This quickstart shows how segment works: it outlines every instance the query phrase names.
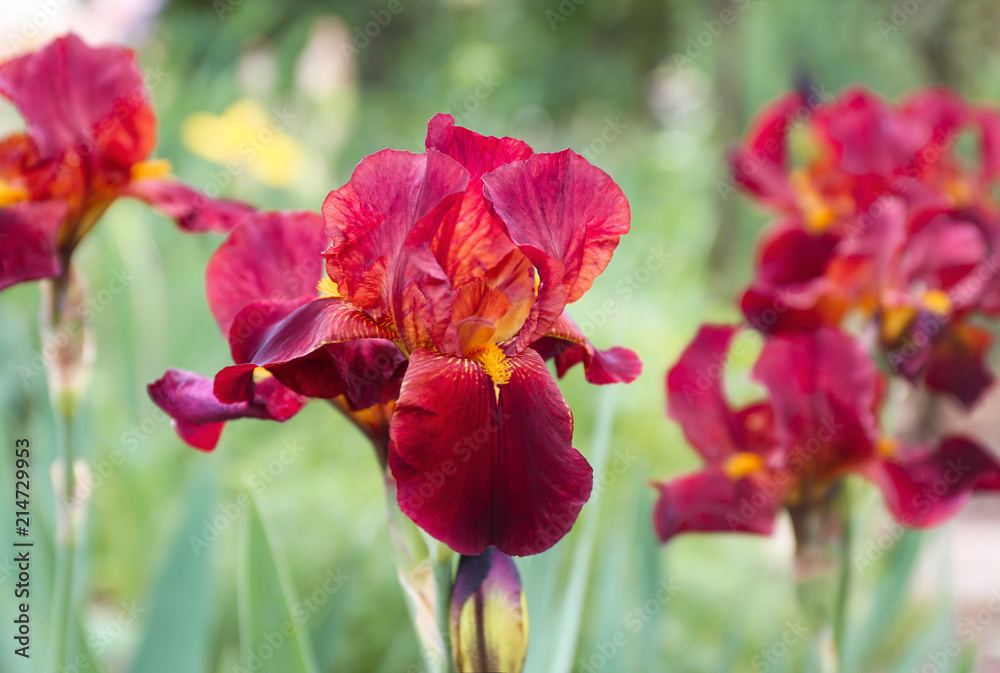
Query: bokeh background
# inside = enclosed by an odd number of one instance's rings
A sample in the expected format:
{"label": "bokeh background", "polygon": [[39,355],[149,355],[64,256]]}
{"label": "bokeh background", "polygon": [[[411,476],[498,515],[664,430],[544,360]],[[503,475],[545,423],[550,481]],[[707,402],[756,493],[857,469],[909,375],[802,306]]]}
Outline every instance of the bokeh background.
{"label": "bokeh background", "polygon": [[[1000,104],[1000,4],[988,1],[570,0],[287,0],[5,0],[0,18],[0,49],[5,57],[72,29],[92,42],[117,41],[136,47],[160,119],[157,156],[171,160],[175,175],[204,190],[271,208],[318,209],[327,193],[343,184],[361,157],[386,147],[420,151],[426,120],[442,111],[479,132],[524,138],[538,151],[576,150],[610,173],[630,198],[634,223],[604,275],[571,311],[597,345],[627,344],[645,360],[645,375],[628,387],[595,388],[574,370],[561,384],[576,417],[575,444],[594,463],[597,489],[573,533],[544,555],[521,560],[532,626],[528,672],[802,671],[808,647],[800,632],[790,572],[791,535],[785,520],[774,537],[691,536],[657,547],[650,528],[651,483],[695,467],[699,462],[664,412],[663,375],[702,321],[737,321],[734,293],[749,277],[755,238],[767,219],[731,190],[722,159],[759,107],[797,85],[828,96],[860,83],[894,99],[919,86],[941,83],[978,102]],[[229,673],[241,660],[238,586],[255,559],[240,558],[240,530],[250,527],[247,494],[261,502],[286,578],[308,609],[300,625],[317,672],[415,673],[423,668],[388,548],[383,488],[372,451],[348,422],[318,401],[286,424],[245,421],[228,426],[215,453],[206,456],[184,446],[144,391],[169,366],[211,374],[230,360],[203,298],[203,267],[222,237],[180,235],[170,223],[135,202],[119,201],[77,253],[94,299],[98,358],[78,429],[78,447],[96,472],[81,567],[80,671]],[[999,503],[982,499],[943,529],[919,535],[895,530],[870,487],[851,483],[859,508],[854,524],[856,569],[850,603],[847,671],[1000,671],[1000,618],[986,606],[1000,591]],[[58,440],[40,361],[37,287],[29,283],[0,295],[0,439],[30,438],[34,452],[34,647],[44,651],[51,575],[52,494],[45,474]],[[3,618],[0,672],[34,671],[41,660],[15,661]],[[732,394],[745,400],[757,392],[745,379],[749,356],[729,368]],[[13,568],[0,560],[0,609],[11,615]],[[20,128],[16,110],[0,106],[0,130]],[[2,494],[11,492],[10,460],[2,462]],[[9,496],[0,503],[6,540]],[[975,425],[996,445],[988,420]],[[954,642],[961,656],[941,655]]]}

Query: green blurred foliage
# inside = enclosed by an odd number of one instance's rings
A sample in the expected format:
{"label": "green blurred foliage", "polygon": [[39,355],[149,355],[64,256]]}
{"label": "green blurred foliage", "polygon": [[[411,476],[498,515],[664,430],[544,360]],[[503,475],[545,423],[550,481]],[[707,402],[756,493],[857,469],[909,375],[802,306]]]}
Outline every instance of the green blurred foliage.
{"label": "green blurred foliage", "polygon": [[[923,2],[897,26],[899,2],[737,0],[600,2],[596,0],[398,0],[401,11],[381,26],[389,1],[178,0],[167,5],[137,49],[143,66],[164,73],[152,91],[160,121],[158,156],[168,158],[181,179],[266,208],[318,209],[326,193],[344,183],[361,157],[386,147],[419,151],[427,118],[443,110],[479,132],[525,138],[539,151],[578,150],[611,174],[630,198],[634,223],[609,268],[572,312],[597,345],[626,344],[646,362],[641,380],[618,391],[601,496],[583,510],[595,519],[597,541],[585,579],[573,671],[801,671],[804,643],[760,669],[757,664],[795,618],[787,525],[775,539],[695,535],[658,548],[650,529],[651,479],[667,479],[699,462],[664,413],[663,375],[701,322],[738,319],[732,293],[748,279],[755,238],[765,219],[738,196],[723,194],[725,149],[738,140],[755,110],[806,78],[830,94],[857,82],[894,98],[917,86],[942,82],[979,101],[1000,96],[995,29],[1000,7],[994,2]],[[246,421],[229,425],[212,456],[185,448],[144,391],[168,366],[212,374],[230,359],[204,301],[203,269],[220,236],[181,236],[167,221],[133,202],[119,202],[79,250],[77,260],[95,297],[118,272],[130,281],[95,314],[99,359],[78,428],[83,452],[101,478],[92,496],[85,568],[85,633],[109,634],[120,604],[134,601],[150,611],[101,645],[103,666],[122,672],[149,637],[146,627],[184,632],[185,613],[156,611],[170,602],[158,573],[205,583],[189,614],[207,629],[208,656],[198,673],[232,671],[246,645],[238,630],[238,530],[253,525],[251,549],[260,547],[258,515],[240,503],[249,492],[268,506],[269,541],[287,561],[287,578],[302,599],[313,594],[335,570],[349,579],[306,620],[316,661],[323,672],[415,672],[422,665],[389,553],[379,466],[364,439],[329,407],[317,401],[286,424]],[[57,439],[38,360],[38,288],[28,284],[3,293],[0,304],[0,438],[31,437],[34,448],[36,536],[52,530],[52,496],[44,474]],[[221,167],[196,156],[180,142],[184,120],[197,111],[217,114],[246,96],[294,115],[285,132],[306,147],[304,178],[285,190],[262,185],[243,173],[219,179]],[[905,581],[908,559],[891,553],[856,580],[855,593],[865,597],[883,575],[903,582],[884,602],[852,601],[852,621],[868,630],[848,642],[869,671],[888,671],[893,656],[908,651],[918,664],[953,627],[930,618],[926,601],[916,609]],[[530,671],[547,671],[563,627],[560,621],[571,569],[579,562],[579,529],[548,553],[521,561],[531,609]],[[316,22],[334,15],[356,49],[343,77],[317,96],[303,82],[301,56]],[[592,458],[602,396],[574,370],[561,385],[576,417],[575,445]],[[201,578],[198,563],[184,569],[182,531],[211,540],[212,577]],[[219,493],[206,513],[191,489],[202,470],[219,476]],[[886,521],[875,496],[858,484],[866,506],[861,540]],[[752,360],[735,365],[733,393],[747,398],[754,389],[742,379]],[[666,602],[655,599],[663,581],[678,588]],[[286,465],[274,457],[291,445],[298,456]],[[44,558],[35,569],[39,587],[51,571]],[[18,670],[3,646],[0,669]],[[47,597],[41,589],[38,615],[44,624]],[[872,611],[891,601],[891,615]]]}

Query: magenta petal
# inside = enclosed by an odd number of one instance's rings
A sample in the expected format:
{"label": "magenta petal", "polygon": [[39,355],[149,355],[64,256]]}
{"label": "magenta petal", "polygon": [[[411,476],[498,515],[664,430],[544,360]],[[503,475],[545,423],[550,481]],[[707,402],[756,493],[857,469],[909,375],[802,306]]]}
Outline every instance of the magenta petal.
{"label": "magenta petal", "polygon": [[433,150],[420,155],[390,150],[385,150],[362,159],[346,185],[329,194],[323,205],[323,214],[332,244],[326,253],[328,274],[338,286],[340,293],[361,308],[377,313],[388,309],[401,254],[408,237],[421,220],[453,202],[468,185],[468,172],[450,157]]}
{"label": "magenta petal", "polygon": [[125,193],[146,202],[155,209],[174,220],[181,229],[192,232],[204,232],[208,231],[225,232],[242,222],[247,216],[255,211],[251,206],[236,201],[210,198],[201,192],[178,181],[154,179],[141,179],[130,183]]}
{"label": "magenta petal", "polygon": [[855,461],[864,461],[870,458],[878,432],[873,410],[879,385],[878,374],[874,363],[862,343],[838,331],[824,328],[815,333],[787,335],[769,338],[753,370],[754,378],[768,388],[774,416],[775,438],[787,453],[808,445],[818,446],[809,460],[830,470],[844,469]]}
{"label": "magenta petal", "polygon": [[1000,479],[1000,465],[994,456],[970,440],[963,437],[948,437],[942,441],[937,450],[927,448],[912,450],[900,457],[884,461],[872,476],[883,492],[887,505],[897,519],[905,526],[922,528],[938,525],[957,513],[968,499],[974,489],[981,484],[990,486]]}
{"label": "magenta petal", "polygon": [[0,290],[21,282],[57,276],[62,272],[57,243],[57,232],[68,211],[64,203],[54,201],[33,203],[25,202],[0,208]]}
{"label": "magenta petal", "polygon": [[598,350],[582,333],[565,311],[543,337],[530,345],[546,359],[553,358],[556,365],[557,374],[561,379],[569,369],[580,362],[584,363],[586,381],[594,384],[631,383],[642,373],[642,362],[634,352],[626,348],[616,347],[603,351]]}
{"label": "magenta petal", "polygon": [[206,271],[206,292],[211,310],[224,334],[228,334],[236,314],[251,301],[282,302],[317,296],[317,284],[324,276],[324,262],[321,256],[328,242],[322,217],[318,213],[306,212],[252,213],[231,232],[228,238],[213,254]]}
{"label": "magenta petal", "polygon": [[29,134],[38,146],[42,158],[51,158],[70,151],[125,171],[134,163],[147,157],[155,143],[155,119],[143,81],[143,73],[134,60],[131,50],[113,46],[92,48],[75,35],[71,34],[53,41],[36,51],[0,63],[0,94],[14,102],[28,123]]}
{"label": "magenta petal", "polygon": [[[682,354],[678,362],[668,373],[666,381],[669,417],[678,422],[691,446],[695,449],[710,463],[719,462],[737,452],[764,450],[768,445],[770,410],[766,405],[756,405],[745,412],[735,413],[730,407],[725,396],[723,381],[730,345],[737,331],[734,326],[703,325]],[[747,428],[749,415],[755,411],[760,422],[758,438]]]}
{"label": "magenta petal", "polygon": [[654,527],[661,542],[666,542],[677,534],[685,532],[738,532],[768,535],[772,532],[775,517],[782,506],[784,489],[771,482],[765,490],[755,477],[732,480],[719,467],[711,466],[701,471],[680,477],[667,483],[657,485],[660,495],[653,512]]}
{"label": "magenta petal", "polygon": [[389,463],[397,483],[400,508],[422,528],[461,554],[481,554],[490,544],[513,556],[541,553],[552,546],[570,530],[592,489],[592,470],[583,456],[571,446],[572,415],[539,354],[529,349],[509,359],[511,381],[499,386],[499,400],[486,370],[475,362],[422,349],[412,353],[392,419]]}
{"label": "magenta petal", "polygon": [[629,231],[630,213],[628,202],[622,191],[607,174],[570,150],[552,154],[536,154],[526,161],[507,164],[483,176],[486,197],[495,213],[501,218],[511,239],[538,269],[541,280],[538,302],[544,314],[539,316],[534,333],[521,335],[525,344],[542,336],[561,314],[565,304],[579,299],[608,264],[621,236]]}
{"label": "magenta petal", "polygon": [[272,378],[267,379],[258,384],[252,401],[227,404],[219,401],[214,395],[212,380],[187,371],[170,369],[162,378],[147,386],[151,399],[172,418],[179,435],[193,447],[206,451],[214,449],[224,422],[239,418],[253,418],[283,421],[296,414],[307,400],[285,388]]}
{"label": "magenta petal", "polygon": [[729,160],[734,181],[765,200],[774,207],[786,207],[794,205],[795,201],[787,176],[786,139],[789,124],[794,114],[802,108],[806,101],[802,95],[796,92],[788,95],[767,107],[753,124],[753,130],[748,136],[747,144],[732,151]]}

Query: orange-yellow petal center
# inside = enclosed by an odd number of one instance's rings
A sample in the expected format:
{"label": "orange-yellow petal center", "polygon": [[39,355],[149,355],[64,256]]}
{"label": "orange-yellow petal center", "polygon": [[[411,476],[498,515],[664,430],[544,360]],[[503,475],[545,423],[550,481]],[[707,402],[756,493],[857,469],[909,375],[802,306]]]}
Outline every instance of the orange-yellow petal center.
{"label": "orange-yellow petal center", "polygon": [[760,455],[748,452],[740,452],[729,457],[723,466],[723,470],[728,477],[733,480],[738,480],[760,471],[764,468],[764,460]]}

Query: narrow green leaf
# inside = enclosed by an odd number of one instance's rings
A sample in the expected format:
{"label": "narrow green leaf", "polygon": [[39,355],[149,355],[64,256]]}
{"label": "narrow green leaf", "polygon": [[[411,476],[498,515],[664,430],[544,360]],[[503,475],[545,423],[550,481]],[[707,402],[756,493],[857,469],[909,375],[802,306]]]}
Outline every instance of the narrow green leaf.
{"label": "narrow green leaf", "polygon": [[191,541],[201,539],[207,521],[211,519],[217,493],[217,481],[214,469],[199,463],[183,492],[187,501],[185,511],[171,540],[149,597],[143,636],[129,670],[135,673],[173,673],[180,670],[201,673],[209,670],[209,653],[212,595],[212,546],[194,546]]}
{"label": "narrow green leaf", "polygon": [[[559,632],[553,664],[550,670],[556,673],[569,673],[573,666],[586,599],[589,576],[601,513],[600,506],[601,498],[599,493],[594,493],[581,516],[581,530],[576,542],[563,608],[559,617]],[[592,462],[595,480],[603,475],[608,456],[618,390],[617,386],[608,386],[601,392],[594,432]]]}
{"label": "narrow green leaf", "polygon": [[279,541],[262,508],[260,500],[255,497],[241,526],[240,555],[238,562],[238,590],[241,654],[241,665],[255,673],[319,673],[306,625],[299,617],[303,611],[289,574]]}

